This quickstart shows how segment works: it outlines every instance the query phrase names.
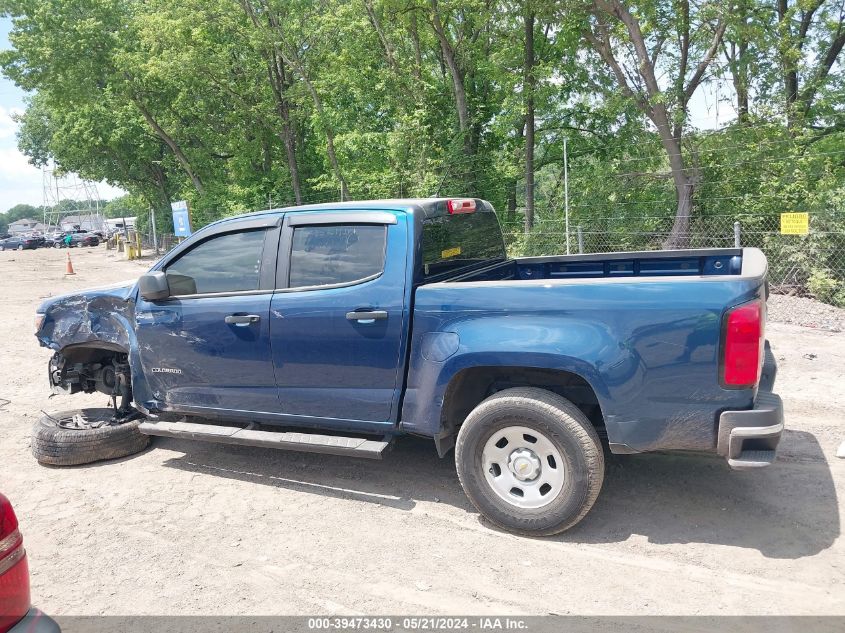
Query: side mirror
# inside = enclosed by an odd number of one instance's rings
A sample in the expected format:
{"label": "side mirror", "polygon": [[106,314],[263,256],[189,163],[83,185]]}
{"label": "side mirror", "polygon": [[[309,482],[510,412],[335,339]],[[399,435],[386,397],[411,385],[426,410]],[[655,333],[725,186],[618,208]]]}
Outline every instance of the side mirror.
{"label": "side mirror", "polygon": [[170,291],[168,281],[165,273],[160,271],[156,271],[142,275],[139,280],[139,288],[140,294],[146,301],[156,301],[165,299],[170,296]]}

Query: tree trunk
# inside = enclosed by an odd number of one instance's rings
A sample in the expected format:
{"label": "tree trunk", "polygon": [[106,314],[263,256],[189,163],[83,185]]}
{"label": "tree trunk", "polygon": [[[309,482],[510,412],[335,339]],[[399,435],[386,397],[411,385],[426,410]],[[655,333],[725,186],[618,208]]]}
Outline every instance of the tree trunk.
{"label": "tree trunk", "polygon": [[516,222],[516,209],[517,205],[516,188],[516,179],[513,179],[508,182],[507,195],[507,206],[506,221],[510,226]]}
{"label": "tree trunk", "polygon": [[778,23],[787,33],[780,33],[781,45],[785,49],[781,51],[781,63],[783,76],[784,94],[788,127],[792,129],[795,124],[795,104],[798,94],[798,72],[795,60],[791,59],[791,51],[793,44],[793,35],[788,15],[789,9],[788,0],[777,0]]}
{"label": "tree trunk", "polygon": [[338,181],[341,189],[340,196],[341,201],[345,201],[350,199],[347,183],[342,173],[336,154],[334,144],[334,133],[331,125],[325,116],[322,101],[313,83],[310,79],[300,59],[295,54],[290,58],[302,78],[311,97],[321,123],[323,126],[327,144],[327,153],[335,177]]}
{"label": "tree trunk", "polygon": [[680,182],[676,178],[675,182],[677,195],[677,207],[674,222],[670,234],[662,244],[663,250],[685,249],[690,247],[690,220],[692,212],[692,201],[694,185],[691,180],[687,178]]}
{"label": "tree trunk", "polygon": [[419,82],[422,78],[422,64],[423,66],[421,47],[418,29],[416,13],[412,11],[410,17],[410,33],[413,44],[415,57],[414,72],[415,77]]}
{"label": "tree trunk", "polygon": [[334,136],[330,129],[326,129],[327,147],[327,152],[336,177],[339,180],[341,188],[341,201],[345,201],[350,199],[348,188],[346,181],[340,170],[340,169],[334,146]]}
{"label": "tree trunk", "polygon": [[452,80],[456,106],[459,128],[463,140],[464,152],[467,157],[472,156],[472,149],[470,129],[470,119],[467,96],[464,81],[464,74],[458,62],[456,52],[448,38],[439,11],[438,0],[431,0],[432,12],[432,24],[440,45],[443,58]]}
{"label": "tree trunk", "polygon": [[748,45],[746,41],[739,42],[738,53],[738,66],[737,73],[733,78],[733,83],[737,98],[737,110],[738,120],[742,123],[747,122],[750,112],[748,78],[748,68],[747,53]]}
{"label": "tree trunk", "polygon": [[166,174],[159,164],[153,164],[153,172],[160,205],[155,205],[152,200],[150,203],[158,209],[159,213],[157,217],[160,220],[157,228],[164,232],[170,232],[167,229],[168,223],[162,219],[169,218],[172,212],[170,196],[168,190],[166,180]]}
{"label": "tree trunk", "polygon": [[[650,51],[645,36],[638,20],[621,0],[594,0],[594,14],[600,24],[589,29],[584,36],[612,71],[624,96],[634,99],[640,109],[649,117],[656,127],[671,167],[671,172],[676,191],[677,207],[672,230],[663,244],[664,248],[683,248],[689,245],[693,189],[696,181],[687,170],[681,150],[683,129],[688,103],[701,83],[722,44],[728,21],[720,17],[709,38],[710,43],[690,77],[686,79],[692,36],[689,32],[689,2],[682,3],[681,20],[683,27],[680,34],[678,72],[673,84],[677,100],[671,125],[664,92],[657,78],[658,58],[662,42]],[[626,27],[637,62],[636,69],[630,67],[626,70],[616,57],[606,21],[615,17]],[[636,73],[640,81],[632,84],[629,78],[634,78]]]}
{"label": "tree trunk", "polygon": [[535,134],[535,111],[534,94],[535,90],[534,69],[534,27],[535,17],[532,11],[527,10],[524,19],[525,32],[524,67],[525,132],[525,185],[526,189],[525,232],[527,233],[533,228],[535,211],[534,198],[534,156]]}
{"label": "tree trunk", "polygon": [[270,81],[276,102],[277,110],[282,123],[282,138],[286,154],[286,160],[289,172],[296,205],[302,205],[302,198],[301,185],[296,154],[296,141],[290,113],[290,105],[285,93],[288,83],[284,62],[278,54],[273,52],[270,68]]}
{"label": "tree trunk", "polygon": [[[282,132],[281,136],[285,149],[287,163],[296,206],[302,204],[301,184],[296,156],[296,142],[294,126],[290,116],[290,103],[285,92],[289,86],[283,56],[277,44],[267,46],[268,64],[268,78],[274,97],[278,114],[282,122]],[[251,6],[249,0],[241,0],[242,7],[256,28],[261,28],[261,22]],[[267,20],[269,25],[280,32],[278,19],[271,11],[267,11]]]}
{"label": "tree trunk", "polygon": [[193,169],[190,162],[187,157],[173,138],[168,135],[151,114],[139,98],[132,99],[147,122],[156,134],[171,150],[184,170],[191,180],[198,193],[204,194],[204,187],[202,181]]}
{"label": "tree trunk", "polygon": [[749,66],[748,55],[748,40],[744,34],[740,34],[737,42],[730,42],[730,46],[725,48],[727,63],[736,97],[736,107],[738,122],[747,124],[750,112],[750,104],[748,70]]}
{"label": "tree trunk", "polygon": [[[674,221],[670,234],[662,244],[662,249],[682,249],[689,248],[690,240],[690,220],[692,212],[692,200],[694,189],[694,181],[687,172],[681,149],[681,131],[677,127],[673,133],[668,132],[668,126],[657,126],[660,131],[661,141],[668,157],[676,193],[677,206]],[[661,112],[657,112],[657,119],[663,118],[668,123],[663,110],[663,117],[660,116]],[[663,106],[657,106],[660,110],[662,110]]]}
{"label": "tree trunk", "polygon": [[271,146],[264,134],[262,134],[260,139],[261,145],[261,150],[262,162],[261,169],[264,177],[268,177],[271,173],[273,164]]}
{"label": "tree trunk", "polygon": [[285,121],[283,124],[283,141],[286,153],[286,160],[289,172],[296,205],[302,205],[302,194],[300,178],[296,154],[296,149],[295,136],[290,122],[288,113],[286,111],[285,116]]}
{"label": "tree trunk", "polygon": [[375,11],[372,0],[362,0],[370,22],[376,32],[384,50],[388,65],[394,73],[399,74],[399,68],[395,56],[392,45],[387,37],[385,32],[381,26]]}

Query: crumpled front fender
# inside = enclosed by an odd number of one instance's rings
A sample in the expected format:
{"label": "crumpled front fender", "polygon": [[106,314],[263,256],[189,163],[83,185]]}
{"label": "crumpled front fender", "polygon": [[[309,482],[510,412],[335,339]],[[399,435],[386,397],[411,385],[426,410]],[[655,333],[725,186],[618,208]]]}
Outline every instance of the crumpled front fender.
{"label": "crumpled front fender", "polygon": [[128,352],[132,349],[134,341],[134,281],[131,285],[123,284],[101,289],[95,289],[76,294],[58,297],[44,302],[38,311],[44,314],[44,320],[36,335],[41,345],[56,351],[61,351],[72,346],[92,345],[98,347],[118,349]]}

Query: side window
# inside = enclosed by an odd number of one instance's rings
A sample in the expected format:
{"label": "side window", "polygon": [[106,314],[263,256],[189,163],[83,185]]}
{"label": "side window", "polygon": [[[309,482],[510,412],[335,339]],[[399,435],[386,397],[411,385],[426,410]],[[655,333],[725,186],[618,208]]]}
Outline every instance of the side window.
{"label": "side window", "polygon": [[207,240],[169,264],[165,270],[172,295],[184,295],[258,290],[259,286],[260,271],[266,230],[262,229],[221,235]]}
{"label": "side window", "polygon": [[365,279],[380,274],[384,267],[386,236],[386,227],[382,225],[321,225],[295,227],[292,240],[289,286],[291,288],[349,283]]}

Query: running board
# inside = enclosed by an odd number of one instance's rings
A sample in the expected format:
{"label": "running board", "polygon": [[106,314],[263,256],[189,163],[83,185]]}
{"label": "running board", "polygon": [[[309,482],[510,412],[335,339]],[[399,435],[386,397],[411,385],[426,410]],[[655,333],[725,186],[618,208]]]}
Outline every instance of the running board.
{"label": "running board", "polygon": [[744,470],[769,466],[773,463],[776,457],[776,450],[743,450],[737,458],[732,458],[728,459],[728,463],[731,468],[735,470]]}
{"label": "running board", "polygon": [[256,430],[251,427],[240,427],[187,422],[145,421],[138,426],[142,434],[221,443],[254,446],[285,450],[342,455],[374,459],[380,459],[391,442],[360,438],[312,434],[306,433]]}

